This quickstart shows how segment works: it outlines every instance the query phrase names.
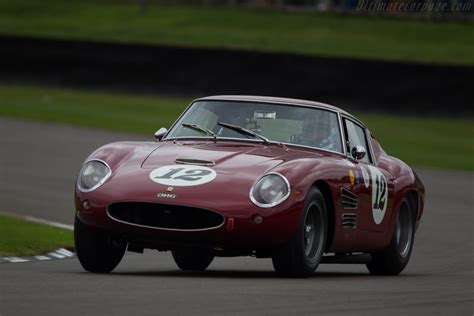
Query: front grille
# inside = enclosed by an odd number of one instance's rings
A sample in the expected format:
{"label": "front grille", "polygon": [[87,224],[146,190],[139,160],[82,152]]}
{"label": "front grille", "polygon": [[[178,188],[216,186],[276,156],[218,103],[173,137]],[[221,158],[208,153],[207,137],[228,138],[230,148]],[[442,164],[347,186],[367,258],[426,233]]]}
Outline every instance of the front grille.
{"label": "front grille", "polygon": [[156,203],[142,202],[121,202],[109,204],[107,211],[111,218],[121,222],[137,225],[160,229],[173,230],[203,230],[216,228],[222,226],[225,220],[223,216],[215,212],[203,209],[185,206]]}
{"label": "front grille", "polygon": [[343,188],[341,190],[341,201],[344,209],[353,209],[357,208],[357,195],[356,195],[348,190]]}

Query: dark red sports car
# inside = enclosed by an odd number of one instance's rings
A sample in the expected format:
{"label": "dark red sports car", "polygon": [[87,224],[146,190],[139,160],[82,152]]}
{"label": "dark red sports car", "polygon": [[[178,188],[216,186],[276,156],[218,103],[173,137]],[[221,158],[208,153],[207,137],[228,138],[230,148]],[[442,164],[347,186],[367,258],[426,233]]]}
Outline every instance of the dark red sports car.
{"label": "dark red sports car", "polygon": [[99,148],[86,159],[79,173],[75,193],[75,242],[78,257],[84,269],[93,272],[110,272],[117,266],[126,251],[143,252],[144,248],[170,251],[179,268],[186,270],[205,270],[216,256],[254,256],[258,258],[271,258],[276,272],[283,276],[306,276],[312,273],[320,263],[364,263],[372,274],[396,275],[400,273],[408,263],[413,246],[415,232],[423,212],[424,187],[414,171],[399,159],[387,155],[363,123],[343,110],[330,105],[309,101],[268,97],[240,96],[214,96],[195,100],[167,132],[163,127],[155,133],[156,141],[112,143]]}

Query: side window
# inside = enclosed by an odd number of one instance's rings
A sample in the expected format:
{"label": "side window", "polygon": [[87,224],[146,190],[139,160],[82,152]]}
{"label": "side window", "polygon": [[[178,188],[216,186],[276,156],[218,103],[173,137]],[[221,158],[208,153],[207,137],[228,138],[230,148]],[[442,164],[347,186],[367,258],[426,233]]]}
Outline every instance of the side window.
{"label": "side window", "polygon": [[350,153],[352,148],[357,145],[360,145],[364,147],[366,151],[366,155],[361,161],[368,163],[372,162],[371,161],[370,156],[369,147],[367,143],[367,138],[366,138],[364,129],[359,125],[347,119],[344,119],[345,125],[346,135],[348,142],[347,147],[348,145],[348,152]]}

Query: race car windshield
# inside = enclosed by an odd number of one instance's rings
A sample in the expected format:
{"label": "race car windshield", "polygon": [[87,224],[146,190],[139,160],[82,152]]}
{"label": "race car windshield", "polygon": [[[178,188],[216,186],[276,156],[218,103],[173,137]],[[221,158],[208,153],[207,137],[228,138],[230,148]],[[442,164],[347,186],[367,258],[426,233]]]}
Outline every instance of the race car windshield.
{"label": "race car windshield", "polygon": [[[291,105],[251,102],[218,101],[196,101],[178,121],[169,132],[166,139],[183,138],[195,138],[210,137],[234,139],[246,139],[258,140],[267,139],[271,141],[319,148],[342,153],[342,143],[337,114],[331,111],[318,108],[302,107]],[[214,133],[206,135],[201,131],[195,128],[189,128],[189,126],[198,126]],[[242,129],[250,132],[242,132]]]}

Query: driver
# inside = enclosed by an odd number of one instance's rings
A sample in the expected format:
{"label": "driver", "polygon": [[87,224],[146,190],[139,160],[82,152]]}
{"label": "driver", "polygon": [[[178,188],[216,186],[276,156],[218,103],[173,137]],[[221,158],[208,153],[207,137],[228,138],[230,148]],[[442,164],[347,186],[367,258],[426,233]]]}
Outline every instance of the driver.
{"label": "driver", "polygon": [[290,141],[293,143],[314,147],[330,150],[337,151],[337,146],[338,142],[336,138],[337,134],[331,125],[328,115],[321,114],[316,117],[305,117],[303,121],[302,126],[301,133],[293,135]]}

